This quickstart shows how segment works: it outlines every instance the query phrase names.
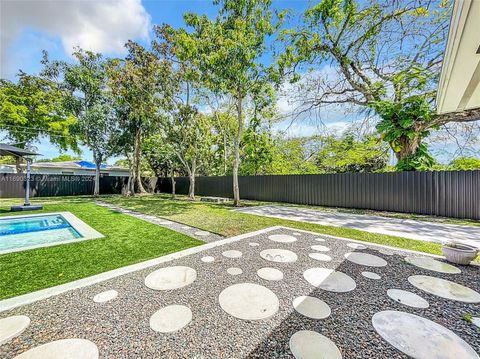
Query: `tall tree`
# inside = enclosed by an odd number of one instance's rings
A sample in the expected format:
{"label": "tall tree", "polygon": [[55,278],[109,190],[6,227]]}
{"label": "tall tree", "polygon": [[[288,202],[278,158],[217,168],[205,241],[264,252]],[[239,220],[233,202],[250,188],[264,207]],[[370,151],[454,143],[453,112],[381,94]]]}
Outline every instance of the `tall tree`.
{"label": "tall tree", "polygon": [[[62,89],[54,82],[44,77],[29,75],[20,71],[18,83],[14,83],[6,80],[0,79],[0,129],[6,132],[6,137],[18,147],[25,148],[35,143],[42,137],[47,137],[51,143],[63,150],[70,148],[78,151],[77,140],[71,132],[77,120],[73,114],[64,108],[62,100]],[[22,173],[20,158],[16,157],[17,172]]]}
{"label": "tall tree", "polygon": [[[353,0],[321,0],[305,12],[303,24],[297,29],[289,30],[282,33],[287,47],[279,59],[280,68],[286,72],[294,70],[298,73],[291,79],[295,80],[308,68],[315,70],[322,75],[315,77],[315,72],[305,75],[300,96],[307,107],[316,108],[337,104],[344,106],[349,104],[374,111],[380,118],[377,128],[383,139],[389,143],[398,158],[398,169],[405,170],[424,169],[434,163],[423,140],[431,131],[448,122],[474,121],[479,116],[480,112],[443,115],[435,115],[435,96],[452,4],[448,1],[381,1],[361,2]],[[325,66],[332,66],[338,75],[326,78],[320,70]]]}
{"label": "tall tree", "polygon": [[112,154],[113,147],[111,143],[112,136],[116,130],[116,120],[114,115],[112,98],[108,86],[108,79],[106,71],[106,61],[101,54],[83,50],[79,48],[74,51],[75,64],[58,61],[50,62],[45,55],[43,62],[44,68],[42,73],[52,79],[63,78],[61,86],[64,90],[64,107],[75,114],[78,120],[76,127],[80,139],[92,152],[96,170],[95,177],[94,196],[98,196],[100,192],[100,170],[102,162]]}
{"label": "tall tree", "polygon": [[128,194],[135,194],[135,186],[141,192],[145,192],[140,176],[142,152],[142,141],[145,135],[154,127],[156,122],[160,120],[159,113],[169,90],[169,86],[164,83],[171,80],[171,64],[167,61],[160,61],[156,55],[130,40],[126,45],[128,53],[125,59],[116,59],[111,61],[108,72],[109,73],[111,90],[117,101],[119,121],[123,131],[122,140],[125,148],[131,147],[131,154],[127,154],[131,160],[130,170],[131,174],[129,182]]}
{"label": "tall tree", "polygon": [[267,52],[266,39],[274,34],[280,26],[280,22],[274,23],[269,0],[215,0],[213,4],[220,5],[219,13],[215,20],[210,20],[207,16],[190,13],[184,15],[185,21],[192,31],[181,30],[179,36],[179,46],[178,53],[180,58],[187,59],[196,66],[203,82],[211,91],[229,96],[234,100],[238,125],[234,143],[233,184],[234,206],[240,206],[240,194],[238,180],[238,175],[240,160],[240,145],[245,121],[247,116],[253,116],[254,111],[246,107],[269,106],[273,97],[273,92],[271,88],[272,73],[262,64],[261,59]]}

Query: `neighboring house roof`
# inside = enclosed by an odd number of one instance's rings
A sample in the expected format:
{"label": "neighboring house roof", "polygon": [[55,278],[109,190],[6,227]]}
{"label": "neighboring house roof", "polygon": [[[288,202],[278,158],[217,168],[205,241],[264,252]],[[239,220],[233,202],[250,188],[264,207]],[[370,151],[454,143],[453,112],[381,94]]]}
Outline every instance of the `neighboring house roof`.
{"label": "neighboring house roof", "polygon": [[[74,169],[95,170],[95,164],[91,162],[85,161],[65,161],[63,162],[36,162],[31,164],[32,168],[48,168],[67,169],[71,169],[76,170]],[[102,170],[115,171],[128,171],[128,169],[123,167],[117,166],[109,166],[105,164],[102,164],[101,167]]]}
{"label": "neighboring house roof", "polygon": [[457,0],[454,5],[447,42],[437,94],[437,113],[442,114],[480,108],[480,28],[479,24],[480,6],[480,1],[476,0]]}

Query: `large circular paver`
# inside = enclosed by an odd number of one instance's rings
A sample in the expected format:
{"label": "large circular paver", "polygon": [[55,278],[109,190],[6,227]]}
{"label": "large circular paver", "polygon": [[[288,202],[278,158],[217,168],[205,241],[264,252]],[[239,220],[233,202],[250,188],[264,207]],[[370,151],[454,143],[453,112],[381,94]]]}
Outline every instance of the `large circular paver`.
{"label": "large circular paver", "polygon": [[325,254],[321,253],[309,253],[309,257],[316,260],[321,261],[331,261],[332,259],[331,257]]}
{"label": "large circular paver", "polygon": [[201,261],[205,263],[211,263],[215,261],[215,258],[212,256],[205,256],[201,258]]}
{"label": "large circular paver", "polygon": [[330,248],[327,247],[322,245],[315,245],[311,246],[311,250],[312,249],[316,251],[325,252],[330,251]]}
{"label": "large circular paver", "polygon": [[387,263],[384,259],[377,256],[366,253],[356,252],[345,253],[344,257],[349,261],[359,265],[375,267],[382,267],[387,265]]}
{"label": "large circular paver", "polygon": [[324,268],[311,268],[306,270],[303,274],[304,278],[312,285],[319,288],[323,289],[327,291],[336,292],[346,292],[351,291],[355,289],[356,285],[355,281],[349,276],[341,272],[330,269]]}
{"label": "large circular paver", "polygon": [[164,333],[174,332],[181,329],[190,323],[192,319],[192,314],[191,309],[187,307],[182,305],[169,305],[159,310],[152,315],[149,322],[150,326],[154,331]]}
{"label": "large circular paver", "polygon": [[364,244],[354,243],[347,243],[347,246],[353,249],[362,250],[367,249],[367,246],[363,245]]}
{"label": "large circular paver", "polygon": [[439,278],[422,275],[409,276],[408,280],[412,285],[426,292],[446,299],[469,303],[480,303],[480,294],[477,292],[467,287],[450,281]]}
{"label": "large circular paver", "polygon": [[308,330],[301,330],[292,335],[289,342],[290,350],[296,359],[341,359],[342,356],[337,346],[328,338],[319,333]]}
{"label": "large circular paver", "polygon": [[264,259],[269,261],[285,263],[298,261],[297,260],[298,258],[297,254],[289,250],[281,249],[267,249],[260,252],[260,256]]}
{"label": "large circular paver", "polygon": [[227,250],[222,253],[223,256],[229,258],[240,258],[242,256],[242,252],[237,250]]}
{"label": "large circular paver", "polygon": [[0,319],[0,345],[1,345],[7,342],[21,334],[29,325],[30,321],[29,317],[22,315],[12,316]]}
{"label": "large circular paver", "polygon": [[432,258],[420,257],[405,257],[405,261],[420,268],[429,270],[442,273],[453,274],[457,274],[462,273],[460,269],[454,266],[447,263],[441,262]]}
{"label": "large circular paver", "polygon": [[257,271],[257,274],[260,278],[271,281],[277,281],[282,280],[284,276],[282,272],[279,270],[274,268],[268,267],[264,267],[266,268],[262,268]]}
{"label": "large circular paver", "polygon": [[408,291],[397,289],[388,289],[387,294],[391,299],[397,302],[411,307],[424,309],[429,307],[429,303],[424,299],[418,295],[414,293]]}
{"label": "large circular paver", "polygon": [[326,318],[331,314],[331,310],[327,303],[317,298],[309,296],[301,296],[294,299],[292,304],[295,310],[301,314],[309,318],[316,319],[322,319]]}
{"label": "large circular paver", "polygon": [[173,266],[159,269],[149,274],[145,279],[145,285],[150,288],[156,290],[171,290],[181,288],[194,282],[197,276],[196,271],[192,268],[184,266]]}
{"label": "large circular paver", "polygon": [[242,269],[237,267],[231,267],[227,269],[227,273],[231,275],[239,275],[243,273]]}
{"label": "large circular paver", "polygon": [[321,242],[325,242],[325,239],[320,237],[316,237],[314,238],[313,239],[313,240]]}
{"label": "large circular paver", "polygon": [[297,238],[293,236],[289,235],[282,234],[278,234],[276,235],[272,235],[268,236],[269,239],[275,242],[284,243],[291,243],[297,241]]}
{"label": "large circular paver", "polygon": [[38,346],[23,353],[14,358],[19,359],[97,359],[99,356],[99,352],[97,346],[91,341],[83,339],[62,339]]}
{"label": "large circular paver", "polygon": [[367,271],[364,271],[360,273],[365,277],[369,279],[377,280],[381,279],[381,276],[376,273]]}
{"label": "large circular paver", "polygon": [[397,349],[411,357],[419,359],[447,358],[478,359],[478,356],[472,348],[462,339],[448,329],[432,321],[413,314],[397,311],[382,311],[374,315],[372,319],[373,326],[380,336]]}
{"label": "large circular paver", "polygon": [[240,283],[228,287],[221,292],[219,296],[219,302],[222,309],[229,314],[237,318],[245,320],[258,320],[268,318],[275,314],[279,308],[279,301],[277,296],[269,289],[261,285],[250,283]]}
{"label": "large circular paver", "polygon": [[97,303],[102,303],[107,302],[114,299],[118,296],[118,292],[115,290],[109,290],[99,293],[93,297],[93,301]]}

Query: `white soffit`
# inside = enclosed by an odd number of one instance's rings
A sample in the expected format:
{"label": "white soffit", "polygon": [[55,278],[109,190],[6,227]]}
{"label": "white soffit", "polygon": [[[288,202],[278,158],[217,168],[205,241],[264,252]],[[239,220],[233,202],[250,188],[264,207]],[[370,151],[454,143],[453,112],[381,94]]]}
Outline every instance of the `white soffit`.
{"label": "white soffit", "polygon": [[448,38],[439,84],[437,95],[437,112],[440,114],[461,111],[480,107],[480,0],[456,0],[453,11]]}

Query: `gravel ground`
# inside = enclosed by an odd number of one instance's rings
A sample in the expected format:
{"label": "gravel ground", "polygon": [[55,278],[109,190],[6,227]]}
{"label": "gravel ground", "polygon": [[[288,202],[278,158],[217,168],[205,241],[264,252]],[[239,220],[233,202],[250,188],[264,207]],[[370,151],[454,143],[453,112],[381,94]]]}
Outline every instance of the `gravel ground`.
{"label": "gravel ground", "polygon": [[[391,346],[376,333],[371,323],[372,315],[381,310],[401,310],[430,319],[450,329],[470,344],[476,351],[480,353],[480,333],[477,327],[461,319],[464,313],[479,313],[479,305],[449,301],[420,291],[406,281],[409,275],[424,274],[451,280],[480,292],[479,267],[461,267],[462,274],[443,274],[417,268],[404,261],[405,251],[390,250],[394,255],[380,254],[373,245],[361,252],[374,254],[385,259],[389,265],[380,268],[364,267],[345,260],[343,255],[354,250],[346,246],[347,241],[325,237],[325,242],[317,242],[313,238],[322,236],[284,229],[280,229],[215,248],[81,289],[76,290],[32,304],[1,313],[0,317],[21,314],[31,317],[31,325],[23,334],[0,347],[0,358],[10,358],[38,345],[58,339],[75,337],[92,340],[98,346],[101,358],[292,358],[288,341],[296,331],[304,329],[317,331],[331,339],[339,348],[344,358],[406,358],[406,356]],[[218,304],[218,297],[221,291],[230,285],[243,282],[258,283],[270,289],[279,297],[280,309],[272,318],[250,322],[234,318],[223,311]],[[188,286],[170,291],[154,291],[144,285],[144,278],[154,270],[171,265],[189,266],[197,270],[197,279]],[[357,289],[346,293],[334,293],[315,288],[303,279],[303,271],[313,267],[334,268],[351,276],[356,281]],[[155,333],[149,326],[149,317],[159,309],[170,304],[187,305],[193,312],[193,321],[178,332],[167,334]],[[331,307],[332,313],[328,318],[320,320],[307,319],[293,310],[292,300],[301,294],[320,298]],[[415,309],[396,303],[387,296],[386,291],[390,288],[404,289],[418,294],[429,302],[430,307],[426,309]],[[294,263],[274,263],[262,259],[258,253],[267,248],[279,248],[288,249],[298,254],[298,261]],[[311,245],[322,244],[332,249],[326,253],[334,258],[332,262],[320,262],[308,257]],[[284,272],[284,279],[276,282],[263,280],[255,273],[261,267],[274,267]],[[298,241],[291,243],[277,243],[267,239],[270,234],[299,232]],[[97,304],[92,299],[95,294],[112,288],[119,292],[118,297],[110,302]],[[240,250],[244,255],[240,258],[224,258],[221,253],[226,250]],[[382,275],[381,280],[370,280],[361,275],[361,271],[371,271]],[[233,277],[226,272],[229,267],[240,267],[244,272]],[[207,255],[215,257],[215,263],[204,263],[199,259]],[[258,242],[260,246],[252,247],[248,242]]]}
{"label": "gravel ground", "polygon": [[145,214],[127,209],[121,208],[112,204],[105,202],[96,200],[98,201],[94,202],[98,205],[109,208],[115,211],[158,225],[162,227],[170,229],[187,235],[194,238],[201,240],[205,242],[212,242],[225,238],[217,234],[202,230],[198,229],[198,228],[154,216]]}

